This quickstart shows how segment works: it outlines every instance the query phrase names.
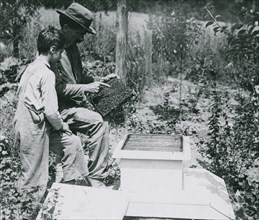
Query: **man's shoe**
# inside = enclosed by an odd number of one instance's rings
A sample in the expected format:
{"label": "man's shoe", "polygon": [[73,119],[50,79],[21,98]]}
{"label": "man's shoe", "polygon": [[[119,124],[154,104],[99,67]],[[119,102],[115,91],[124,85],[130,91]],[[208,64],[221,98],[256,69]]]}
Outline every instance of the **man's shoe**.
{"label": "man's shoe", "polygon": [[73,185],[75,185],[76,180],[74,178],[73,180],[67,181],[62,181],[61,183]]}
{"label": "man's shoe", "polygon": [[86,186],[91,187],[92,186],[91,182],[90,182],[88,177],[85,177],[81,179],[76,179],[75,181],[75,185]]}
{"label": "man's shoe", "polygon": [[84,177],[84,178],[69,180],[71,181],[65,181],[62,183],[66,184],[75,185],[86,186],[91,187],[92,185],[88,178],[89,177]]}
{"label": "man's shoe", "polygon": [[106,188],[106,185],[99,180],[88,177],[88,179],[90,182],[92,187],[97,188]]}

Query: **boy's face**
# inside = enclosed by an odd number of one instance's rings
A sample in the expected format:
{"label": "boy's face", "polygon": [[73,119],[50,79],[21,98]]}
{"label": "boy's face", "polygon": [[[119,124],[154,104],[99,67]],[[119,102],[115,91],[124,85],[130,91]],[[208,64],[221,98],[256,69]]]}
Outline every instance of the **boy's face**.
{"label": "boy's face", "polygon": [[58,49],[54,46],[50,48],[50,58],[49,62],[52,64],[54,64],[58,62],[61,58],[62,55],[61,55],[64,49],[62,48],[63,49]]}

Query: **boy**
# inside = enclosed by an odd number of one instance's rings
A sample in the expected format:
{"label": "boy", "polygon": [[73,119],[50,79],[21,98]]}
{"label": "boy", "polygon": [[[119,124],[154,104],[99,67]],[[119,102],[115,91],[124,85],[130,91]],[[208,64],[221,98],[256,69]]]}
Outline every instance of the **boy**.
{"label": "boy", "polygon": [[61,54],[65,45],[65,40],[63,34],[52,26],[40,32],[37,42],[37,47],[39,55],[34,62],[29,65],[23,74],[18,89],[18,96],[19,100],[14,120],[16,137],[19,141],[20,145],[21,167],[21,173],[18,182],[18,189],[25,190],[37,189],[37,193],[33,196],[36,201],[40,201],[47,187],[48,175],[49,139],[49,134],[54,132],[59,133],[59,136],[67,136],[70,143],[69,149],[66,149],[66,144],[60,144],[58,149],[50,149],[62,156],[62,161],[64,177],[64,181],[71,182],[81,178],[85,180],[88,185],[86,176],[88,175],[87,162],[85,158],[81,144],[80,139],[71,133],[67,124],[63,122],[58,110],[57,94],[55,88],[55,74],[51,71],[50,66],[61,60]]}

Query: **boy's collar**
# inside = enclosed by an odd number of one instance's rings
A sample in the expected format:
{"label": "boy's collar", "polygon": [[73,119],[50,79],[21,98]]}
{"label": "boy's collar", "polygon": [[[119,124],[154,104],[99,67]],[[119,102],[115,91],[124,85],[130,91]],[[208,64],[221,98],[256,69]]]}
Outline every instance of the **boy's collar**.
{"label": "boy's collar", "polygon": [[48,62],[46,57],[41,55],[37,55],[39,56],[35,59],[43,63],[49,68],[50,68],[50,63]]}

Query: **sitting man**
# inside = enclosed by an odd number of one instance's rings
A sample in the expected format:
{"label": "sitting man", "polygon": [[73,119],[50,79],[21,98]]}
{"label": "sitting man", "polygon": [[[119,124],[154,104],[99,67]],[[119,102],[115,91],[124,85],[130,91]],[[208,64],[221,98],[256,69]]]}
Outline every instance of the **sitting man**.
{"label": "sitting man", "polygon": [[[109,147],[109,132],[108,123],[104,122],[100,114],[87,108],[87,94],[93,93],[97,93],[102,86],[110,87],[105,82],[112,78],[117,77],[114,73],[98,80],[83,74],[83,68],[77,43],[83,42],[85,33],[96,34],[95,30],[90,26],[93,20],[93,13],[78,3],[73,3],[63,12],[58,10],[61,30],[65,37],[66,43],[65,51],[62,53],[62,57],[58,65],[51,67],[56,74],[57,79],[56,88],[59,100],[59,109],[64,121],[69,124],[69,127],[73,133],[79,132],[88,136],[89,158],[88,166],[89,170],[89,179],[93,187],[104,186],[101,182],[106,176],[104,172],[108,165]],[[51,143],[55,145],[55,141]]]}

